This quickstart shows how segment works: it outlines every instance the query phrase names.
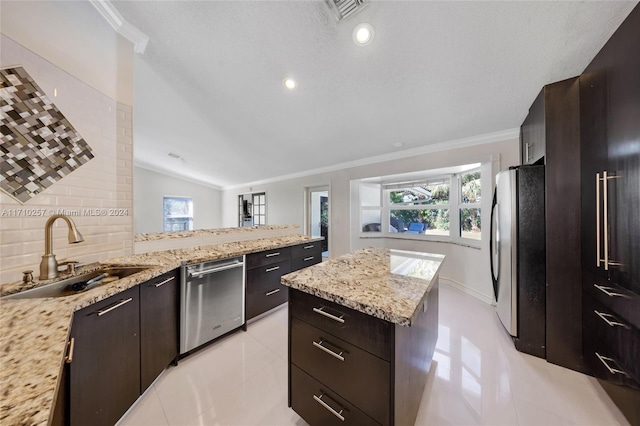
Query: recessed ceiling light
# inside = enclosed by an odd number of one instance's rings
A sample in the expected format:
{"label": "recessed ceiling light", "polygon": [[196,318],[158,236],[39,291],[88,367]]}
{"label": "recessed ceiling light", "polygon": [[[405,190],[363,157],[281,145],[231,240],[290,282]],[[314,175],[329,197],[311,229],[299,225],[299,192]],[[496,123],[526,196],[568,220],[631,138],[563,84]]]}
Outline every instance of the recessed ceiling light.
{"label": "recessed ceiling light", "polygon": [[297,84],[295,80],[291,78],[285,78],[283,81],[283,86],[289,90],[295,90],[297,86]]}
{"label": "recessed ceiling light", "polygon": [[371,43],[374,37],[374,30],[371,25],[366,23],[362,23],[355,27],[353,33],[353,39],[357,46],[363,46],[367,45]]}

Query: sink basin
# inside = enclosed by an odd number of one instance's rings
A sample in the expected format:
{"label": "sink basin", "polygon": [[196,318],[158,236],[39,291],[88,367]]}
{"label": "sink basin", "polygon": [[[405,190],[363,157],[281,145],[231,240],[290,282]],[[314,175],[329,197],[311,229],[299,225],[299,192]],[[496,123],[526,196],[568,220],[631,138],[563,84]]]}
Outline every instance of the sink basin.
{"label": "sink basin", "polygon": [[[38,298],[63,297],[78,294],[98,287],[103,283],[116,281],[112,278],[120,279],[125,277],[148,269],[148,267],[107,267],[96,270],[92,272],[76,276],[17,293],[2,297],[3,300],[16,299]],[[106,278],[80,290],[73,290],[72,288],[82,287],[86,282],[107,273]]]}

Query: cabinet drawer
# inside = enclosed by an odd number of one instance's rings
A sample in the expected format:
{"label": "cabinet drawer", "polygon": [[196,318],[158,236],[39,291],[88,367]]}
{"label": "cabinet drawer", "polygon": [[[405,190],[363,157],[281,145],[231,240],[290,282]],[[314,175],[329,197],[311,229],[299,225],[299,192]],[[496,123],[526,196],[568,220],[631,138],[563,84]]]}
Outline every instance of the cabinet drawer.
{"label": "cabinet drawer", "polygon": [[292,265],[291,270],[296,271],[304,268],[322,262],[322,256],[320,250],[316,253],[310,252],[306,256],[297,258],[293,258],[291,262]]}
{"label": "cabinet drawer", "polygon": [[[584,356],[596,376],[606,380],[640,389],[640,364],[637,357],[640,352],[640,330],[632,326],[614,312],[588,294],[583,294],[583,322]],[[607,365],[613,370],[608,370]]]}
{"label": "cabinet drawer", "polygon": [[390,363],[308,324],[293,317],[291,323],[291,362],[316,379],[331,388],[381,424],[388,424],[389,420],[390,382]]}
{"label": "cabinet drawer", "polygon": [[248,269],[260,266],[276,263],[281,261],[290,259],[291,247],[285,247],[283,248],[275,249],[256,253],[250,254],[246,256],[246,269]]}
{"label": "cabinet drawer", "polygon": [[308,424],[328,426],[337,425],[374,426],[379,424],[334,392],[292,364],[290,367],[291,387],[290,393],[291,397],[291,406]]}
{"label": "cabinet drawer", "polygon": [[321,241],[314,241],[303,244],[296,245],[291,247],[291,258],[300,258],[322,253],[322,246]]}
{"label": "cabinet drawer", "polygon": [[591,294],[596,299],[614,312],[621,318],[625,320],[636,328],[640,328],[640,309],[637,308],[640,306],[640,295],[634,293],[620,286],[614,282],[598,276],[587,270],[583,269],[583,290]]}
{"label": "cabinet drawer", "polygon": [[373,354],[385,360],[390,361],[391,348],[390,335],[391,323],[337,304],[292,288],[289,295],[290,301],[289,307],[291,315]]}
{"label": "cabinet drawer", "polygon": [[290,272],[290,260],[286,260],[280,262],[262,266],[247,270],[246,273],[246,290],[247,294],[260,293],[269,291],[280,286],[280,282],[281,276]]}
{"label": "cabinet drawer", "polygon": [[289,288],[278,283],[276,286],[267,291],[249,294],[246,295],[246,319],[248,320],[269,310],[287,301],[288,297]]}

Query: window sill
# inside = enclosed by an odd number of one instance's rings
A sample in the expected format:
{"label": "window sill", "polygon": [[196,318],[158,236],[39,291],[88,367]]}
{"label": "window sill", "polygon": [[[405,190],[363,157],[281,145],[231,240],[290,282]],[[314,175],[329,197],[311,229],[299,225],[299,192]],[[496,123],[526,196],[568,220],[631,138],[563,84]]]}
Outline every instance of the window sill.
{"label": "window sill", "polygon": [[[481,250],[481,240],[472,240],[468,242],[459,240],[453,240],[438,236],[404,235],[401,233],[394,233],[388,234],[376,233],[359,234],[361,239],[390,239],[407,240],[454,244],[455,245],[466,247],[478,250]],[[368,235],[373,234],[375,235]]]}

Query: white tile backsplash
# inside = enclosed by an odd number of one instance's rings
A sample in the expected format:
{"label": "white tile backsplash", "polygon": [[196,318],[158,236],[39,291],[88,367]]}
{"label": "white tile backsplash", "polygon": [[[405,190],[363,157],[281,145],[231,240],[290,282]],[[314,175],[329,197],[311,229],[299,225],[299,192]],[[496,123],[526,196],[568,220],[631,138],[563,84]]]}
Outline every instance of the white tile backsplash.
{"label": "white tile backsplash", "polygon": [[[4,193],[0,195],[0,284],[20,280],[24,270],[34,270],[37,277],[40,259],[44,252],[44,225],[49,216],[62,211],[69,213],[86,241],[78,244],[68,244],[66,224],[60,219],[54,226],[53,241],[54,252],[59,262],[65,259],[71,259],[86,263],[133,254],[133,188],[132,107],[115,101],[1,34],[1,61],[3,65],[22,65],[41,87],[92,148],[95,154],[94,158],[23,205]],[[119,217],[112,209],[127,213]],[[57,89],[57,97],[53,93],[53,88]]]}

